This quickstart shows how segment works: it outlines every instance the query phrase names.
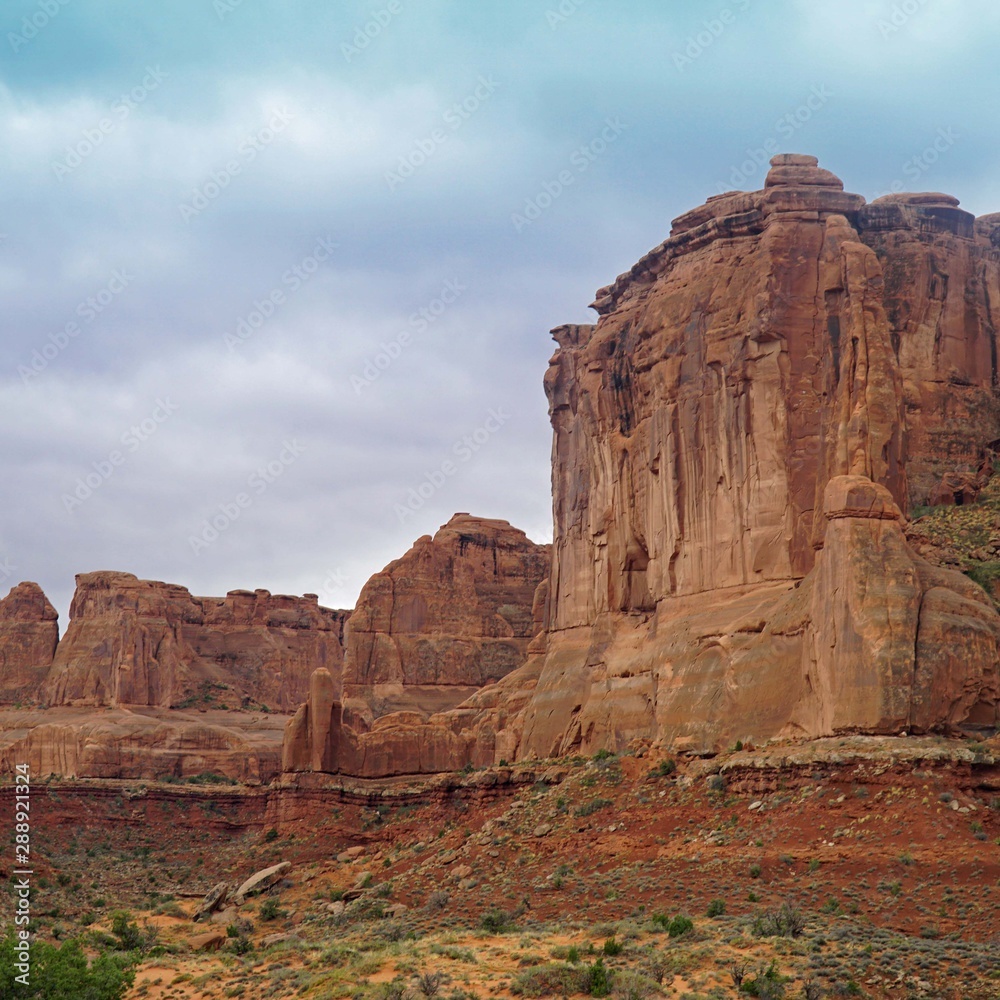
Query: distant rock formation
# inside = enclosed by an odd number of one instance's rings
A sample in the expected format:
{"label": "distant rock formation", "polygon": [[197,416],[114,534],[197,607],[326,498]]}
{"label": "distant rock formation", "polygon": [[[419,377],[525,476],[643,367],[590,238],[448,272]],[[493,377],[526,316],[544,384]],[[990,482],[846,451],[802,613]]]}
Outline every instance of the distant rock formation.
{"label": "distant rock formation", "polygon": [[68,628],[57,648],[42,689],[42,698],[51,705],[190,707],[200,705],[263,706],[280,711],[292,710],[307,697],[309,675],[321,665],[340,671],[342,664],[342,631],[348,612],[321,608],[315,595],[300,597],[272,595],[266,590],[230,592],[225,598],[194,598],[185,587],[139,579],[129,573],[99,572],[78,575]]}
{"label": "distant rock formation", "polygon": [[506,521],[481,518],[462,513],[454,515],[434,536],[421,536],[408,552],[368,580],[346,625],[343,699],[351,717],[366,729],[376,717],[403,710],[430,714],[456,706],[484,685],[497,681],[524,663],[529,642],[545,625],[535,618],[534,595],[548,573],[549,545],[537,545]]}
{"label": "distant rock formation", "polygon": [[35,698],[51,666],[58,641],[57,613],[36,582],[24,582],[13,588],[5,599],[0,600],[0,703],[14,703]]}

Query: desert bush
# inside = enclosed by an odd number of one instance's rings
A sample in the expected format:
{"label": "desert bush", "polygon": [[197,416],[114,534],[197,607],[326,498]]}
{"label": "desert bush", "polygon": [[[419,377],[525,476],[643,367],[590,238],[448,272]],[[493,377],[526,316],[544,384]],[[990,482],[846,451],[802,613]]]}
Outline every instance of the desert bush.
{"label": "desert bush", "polygon": [[576,995],[590,992],[590,967],[578,968],[565,964],[551,963],[526,969],[517,975],[511,985],[511,992],[517,995],[531,998],[551,996],[563,996]]}
{"label": "desert bush", "polygon": [[492,934],[502,934],[513,928],[513,917],[509,912],[498,908],[494,908],[484,913],[480,921],[480,928]]}
{"label": "desert bush", "polygon": [[600,797],[598,797],[586,803],[579,807],[574,811],[574,815],[578,817],[585,817],[614,804],[612,800]]}
{"label": "desert bush", "polygon": [[89,961],[79,942],[75,939],[67,940],[58,948],[44,941],[36,940],[31,945],[30,993],[25,993],[16,982],[18,957],[15,948],[17,942],[12,931],[0,940],[0,997],[30,996],[38,1000],[65,1000],[70,997],[88,1000],[121,1000],[131,987],[135,976],[132,960],[126,956],[104,953]]}
{"label": "desert bush", "polygon": [[755,916],[752,927],[753,933],[759,937],[771,937],[778,936],[795,938],[800,936],[804,929],[805,919],[800,910],[787,902],[778,910]]}

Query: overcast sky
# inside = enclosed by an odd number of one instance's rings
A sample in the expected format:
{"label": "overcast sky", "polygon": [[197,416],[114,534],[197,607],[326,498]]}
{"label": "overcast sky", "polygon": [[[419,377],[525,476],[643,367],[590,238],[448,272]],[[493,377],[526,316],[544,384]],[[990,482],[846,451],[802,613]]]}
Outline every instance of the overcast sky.
{"label": "overcast sky", "polygon": [[4,428],[0,505],[0,594],[22,579],[38,580],[65,617],[75,573],[110,568],[185,585],[198,595],[261,587],[284,593],[319,592],[325,605],[351,607],[365,579],[458,511],[506,519],[540,542],[551,539],[548,424],[542,384],[554,325],[590,321],[592,295],[668,234],[671,219],[723,189],[762,187],[764,151],[809,152],[869,199],[892,189],[950,191],[977,215],[1000,209],[996,0],[729,0],[465,0],[6,0],[0,8],[0,292],[0,413]]}

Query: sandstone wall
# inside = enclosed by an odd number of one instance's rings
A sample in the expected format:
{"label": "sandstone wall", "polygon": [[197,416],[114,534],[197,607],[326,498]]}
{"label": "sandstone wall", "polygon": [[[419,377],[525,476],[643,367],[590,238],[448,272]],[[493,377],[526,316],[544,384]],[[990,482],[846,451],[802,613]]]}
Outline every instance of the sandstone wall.
{"label": "sandstone wall", "polygon": [[231,592],[224,598],[193,597],[185,587],[138,579],[127,573],[99,572],[79,575],[70,613],[70,624],[57,649],[41,695],[51,705],[138,705],[142,706],[215,705],[263,705],[279,711],[294,710],[307,696],[310,673],[321,665],[340,673],[343,661],[342,635],[347,613],[319,607],[316,597],[275,596],[264,590]]}
{"label": "sandstone wall", "polygon": [[0,704],[35,700],[52,663],[58,640],[57,613],[36,583],[24,582],[13,588],[5,599],[0,600]]}
{"label": "sandstone wall", "polygon": [[524,663],[529,642],[542,626],[534,594],[548,573],[549,546],[532,543],[523,532],[502,521],[457,514],[432,537],[422,536],[405,555],[368,580],[346,627],[343,697],[352,717],[365,727],[379,716],[398,711],[417,711],[426,715],[455,706],[484,685],[495,682]]}
{"label": "sandstone wall", "polygon": [[809,156],[776,156],[762,192],[722,194],[676,220],[670,237],[596,297],[597,324],[560,327],[545,383],[553,429],[553,546],[546,633],[531,644],[524,666],[423,726],[398,717],[380,737],[391,753],[359,755],[359,737],[344,726],[346,751],[322,756],[321,768],[350,768],[371,776],[399,771],[408,754],[410,772],[439,765],[439,752],[450,765],[622,748],[635,737],[711,749],[737,740],[857,732],[919,732],[998,724],[1000,617],[983,591],[960,574],[933,567],[912,552],[901,530],[906,510],[955,477],[979,477],[1000,444],[996,379],[996,333],[1000,303],[1000,216],[976,220],[945,195],[898,195],[868,205]]}

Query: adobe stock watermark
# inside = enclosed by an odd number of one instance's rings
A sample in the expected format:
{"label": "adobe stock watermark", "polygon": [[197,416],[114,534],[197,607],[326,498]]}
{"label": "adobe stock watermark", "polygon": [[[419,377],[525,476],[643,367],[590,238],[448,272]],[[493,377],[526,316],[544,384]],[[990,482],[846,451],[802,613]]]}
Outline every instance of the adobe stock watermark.
{"label": "adobe stock watermark", "polygon": [[338,599],[340,594],[349,581],[348,576],[342,568],[338,567],[328,571],[317,594],[319,604],[324,607],[331,607],[333,601]]}
{"label": "adobe stock watermark", "polygon": [[351,43],[341,43],[341,51],[346,61],[350,62],[353,58],[369,48],[372,43],[403,10],[403,0],[389,0],[385,7],[375,10],[368,20],[355,28]]}
{"label": "adobe stock watermark", "polygon": [[453,444],[446,458],[436,467],[426,472],[422,481],[416,486],[409,489],[403,502],[394,504],[394,511],[401,523],[423,508],[427,502],[459,472],[460,468],[472,460],[512,416],[502,406],[490,410],[481,424]]}
{"label": "adobe stock watermark", "polygon": [[236,322],[234,331],[223,334],[223,341],[231,353],[246,342],[269,321],[282,306],[319,270],[320,266],[331,258],[338,244],[327,237],[321,237],[311,252],[283,273],[279,283],[261,299],[255,299],[250,311]]}
{"label": "adobe stock watermark", "polygon": [[158,66],[146,68],[146,72],[141,82],[129,91],[120,95],[111,107],[110,116],[101,118],[93,127],[84,129],[79,140],[74,144],[66,148],[63,159],[52,161],[51,165],[57,179],[61,181],[78,167],[103,144],[105,138],[113,133],[117,127],[126,121],[130,116],[161,84],[169,75]]}
{"label": "adobe stock watermark", "polygon": [[30,932],[31,912],[31,892],[30,877],[34,874],[31,868],[31,801],[30,766],[24,762],[15,765],[14,836],[14,866],[12,871],[11,890],[16,901],[14,923],[17,928],[14,946],[14,970],[18,973],[13,979],[20,985],[29,986],[31,967]]}
{"label": "adobe stock watermark", "polygon": [[546,19],[549,27],[553,30],[571,18],[588,0],[562,0],[555,8],[551,8],[546,11]]}
{"label": "adobe stock watermark", "polygon": [[282,450],[277,457],[259,467],[247,477],[246,484],[247,488],[234,496],[231,501],[218,504],[218,510],[203,521],[196,533],[189,536],[188,543],[195,555],[199,555],[217,541],[242,515],[261,496],[305,453],[306,447],[294,440],[283,442]]}
{"label": "adobe stock watermark", "polygon": [[17,570],[17,566],[12,564],[9,557],[6,557],[0,561],[0,584],[5,584],[14,574]]}
{"label": "adobe stock watermark", "polygon": [[887,189],[874,197],[881,197],[885,195],[902,193],[908,189],[905,178],[912,182],[916,182],[933,168],[944,155],[953,148],[955,144],[961,137],[952,126],[938,129],[934,138],[923,150],[906,161],[901,168],[902,177],[892,181]]}
{"label": "adobe stock watermark", "polygon": [[442,114],[443,126],[435,128],[426,136],[416,140],[409,151],[400,157],[395,169],[385,172],[384,177],[391,193],[407,180],[421,167],[493,96],[500,85],[491,77],[480,76],[474,89],[462,99],[456,102]]}
{"label": "adobe stock watermark", "polygon": [[41,348],[34,350],[28,362],[18,366],[17,372],[24,386],[42,374],[48,367],[82,332],[85,325],[89,325],[106,311],[134,280],[134,276],[121,267],[113,272],[108,282],[96,293],[81,301],[74,312],[83,321],[70,320],[62,329],[49,334],[47,342]]}
{"label": "adobe stock watermark", "polygon": [[521,211],[512,214],[511,221],[515,231],[519,233],[541,217],[576,181],[583,174],[612,146],[629,126],[616,117],[606,119],[605,128],[593,139],[574,150],[569,159],[569,166],[563,169],[553,178],[544,182],[540,191],[534,196],[526,199]]}
{"label": "adobe stock watermark", "polygon": [[244,0],[214,0],[213,4],[213,8],[220,22],[223,21],[243,4]]}
{"label": "adobe stock watermark", "polygon": [[826,106],[834,94],[826,85],[814,85],[805,100],[794,110],[787,113],[774,124],[774,133],[759,146],[748,147],[746,151],[747,157],[738,165],[732,167],[729,177],[728,185],[717,182],[718,193],[725,193],[735,188],[741,188],[760,171],[766,171],[771,159],[783,150],[781,139],[788,140],[812,120],[815,115]]}
{"label": "adobe stock watermark", "polygon": [[366,360],[360,373],[351,374],[350,381],[356,395],[360,395],[364,389],[374,383],[413,342],[413,336],[425,333],[436,320],[442,316],[449,306],[457,302],[467,287],[456,279],[450,279],[445,282],[439,295],[409,317],[408,328],[401,331],[387,342],[380,343],[378,352]]}
{"label": "adobe stock watermark", "polygon": [[242,173],[245,166],[255,161],[258,155],[275,141],[294,119],[295,115],[285,107],[275,112],[264,126],[247,136],[238,146],[235,155],[220,168],[213,170],[209,178],[193,189],[188,199],[180,203],[178,207],[182,219],[187,223],[201,214],[227,189],[234,178]]}
{"label": "adobe stock watermark", "polygon": [[22,19],[19,32],[8,32],[8,41],[15,55],[40,34],[71,0],[39,0],[34,13]]}
{"label": "adobe stock watermark", "polygon": [[879,17],[877,21],[877,27],[883,39],[887,40],[905,27],[913,17],[929,5],[932,0],[902,0],[893,5],[888,17]]}
{"label": "adobe stock watermark", "polygon": [[725,7],[714,16],[703,21],[701,30],[687,37],[684,50],[675,50],[672,55],[675,67],[679,72],[683,72],[720,38],[730,26],[736,22],[738,16],[749,9],[752,0],[737,0],[732,7]]}
{"label": "adobe stock watermark", "polygon": [[121,434],[119,440],[120,448],[115,448],[104,458],[91,462],[91,470],[78,478],[71,492],[63,493],[61,500],[67,513],[71,513],[92,497],[128,461],[179,409],[178,405],[168,398],[158,399],[150,414]]}

